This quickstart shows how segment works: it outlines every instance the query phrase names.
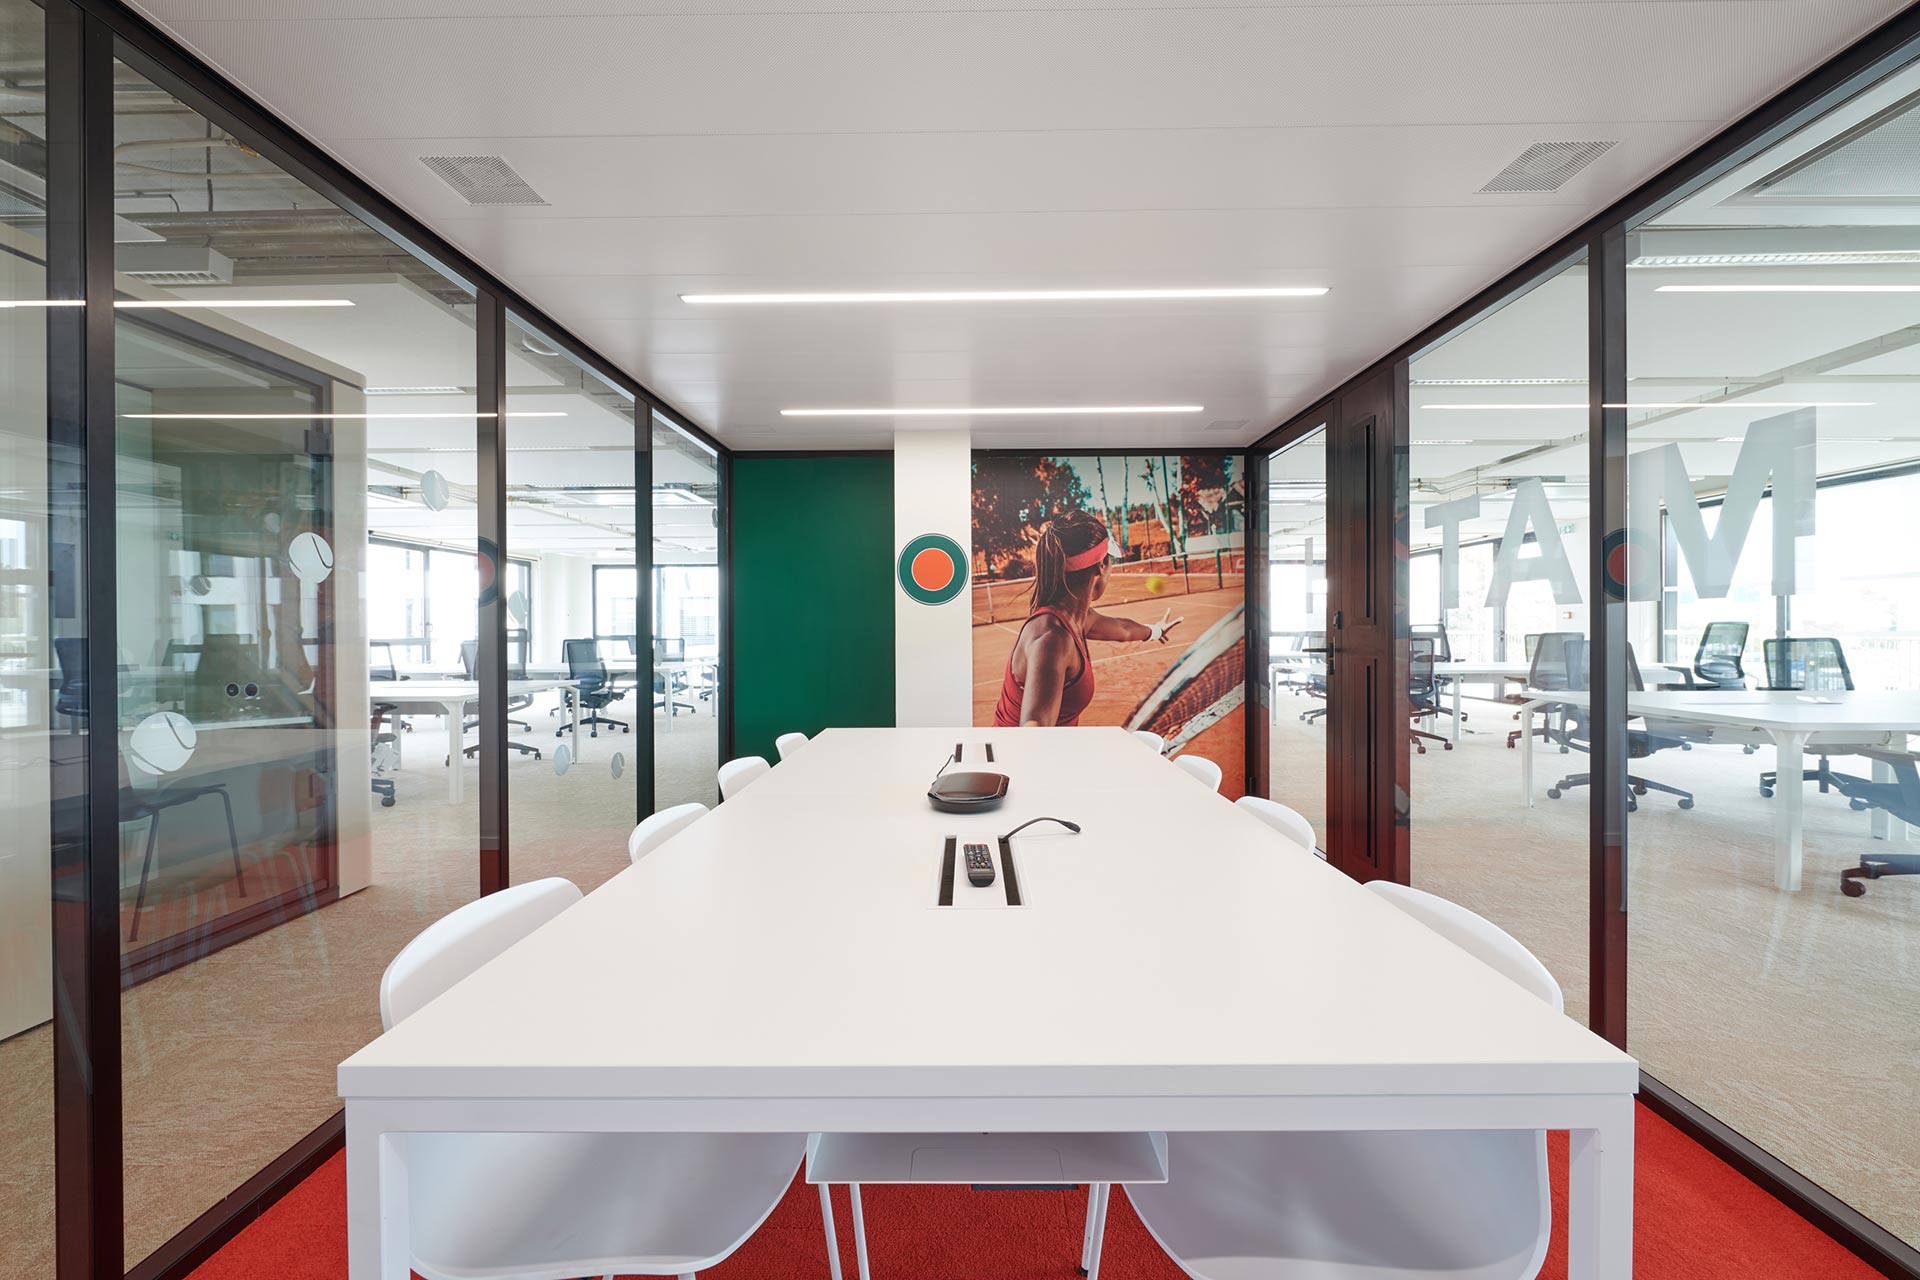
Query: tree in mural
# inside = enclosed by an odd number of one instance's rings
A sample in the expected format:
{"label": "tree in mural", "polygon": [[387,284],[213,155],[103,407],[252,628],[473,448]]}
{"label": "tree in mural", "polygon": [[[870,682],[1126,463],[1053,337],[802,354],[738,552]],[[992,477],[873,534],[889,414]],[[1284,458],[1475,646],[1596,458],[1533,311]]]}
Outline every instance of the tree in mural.
{"label": "tree in mural", "polygon": [[989,577],[1026,577],[1032,573],[1031,549],[1043,525],[1062,510],[1089,506],[1090,494],[1074,467],[1063,458],[1026,455],[990,455],[973,459],[973,545]]}
{"label": "tree in mural", "polygon": [[1234,459],[1229,455],[1214,454],[1210,455],[1183,455],[1179,461],[1178,505],[1187,529],[1195,533],[1217,533],[1229,531],[1229,496],[1233,486]]}

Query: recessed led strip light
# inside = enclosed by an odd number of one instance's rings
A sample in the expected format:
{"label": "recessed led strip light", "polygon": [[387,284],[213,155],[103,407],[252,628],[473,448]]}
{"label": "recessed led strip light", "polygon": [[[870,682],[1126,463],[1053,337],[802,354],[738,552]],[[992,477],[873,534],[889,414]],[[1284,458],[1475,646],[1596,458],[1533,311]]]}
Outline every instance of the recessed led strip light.
{"label": "recessed led strip light", "polygon": [[[1805,402],[1745,401],[1738,400],[1709,402],[1653,402],[1605,403],[1604,408],[1633,410],[1748,409],[1763,408],[1774,409],[1874,407],[1875,402]],[[1586,402],[1560,402],[1556,403],[1508,404],[1421,404],[1421,410],[1450,410],[1493,411],[1584,410],[1590,407]]]}
{"label": "recessed led strip light", "polygon": [[780,411],[783,417],[931,417],[1179,414],[1204,412],[1204,405],[1139,405],[1130,406],[951,407],[899,408],[831,408],[785,409]]}
{"label": "recessed led strip light", "polygon": [[681,294],[681,301],[696,305],[737,305],[1009,302],[1296,298],[1325,296],[1329,288],[1317,286],[1291,287],[1014,290],[961,290],[939,291]]}
{"label": "recessed led strip light", "polygon": [[[439,419],[455,419],[466,420],[496,417],[491,412],[170,412],[120,414],[122,418],[138,420],[204,420],[237,421]],[[505,416],[511,419],[567,417],[565,411],[543,411],[523,412],[509,411]]]}
{"label": "recessed led strip light", "polygon": [[[115,299],[113,306],[122,309],[220,309],[265,308],[320,308],[353,307],[353,300],[332,298],[294,299],[210,299]],[[0,300],[0,309],[73,307],[85,306],[83,299],[29,299],[25,300]]]}
{"label": "recessed led strip light", "polygon": [[1920,283],[1912,284],[1670,284],[1657,286],[1655,292],[1672,293],[1810,293],[1863,294],[1886,293],[1891,294],[1920,293]]}

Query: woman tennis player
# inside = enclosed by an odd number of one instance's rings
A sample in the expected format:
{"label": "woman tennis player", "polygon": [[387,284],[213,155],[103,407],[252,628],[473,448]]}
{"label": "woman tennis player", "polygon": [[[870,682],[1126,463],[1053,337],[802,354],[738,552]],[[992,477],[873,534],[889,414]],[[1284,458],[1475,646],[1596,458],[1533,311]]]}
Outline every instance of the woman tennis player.
{"label": "woman tennis player", "polygon": [[1060,515],[1044,528],[1036,546],[1032,607],[1010,652],[993,722],[996,727],[1043,726],[1075,726],[1095,694],[1095,675],[1088,649],[1089,640],[1166,642],[1167,635],[1181,619],[1150,625],[1098,613],[1092,607],[1105,591],[1112,545],[1106,525],[1092,513],[1075,510]]}

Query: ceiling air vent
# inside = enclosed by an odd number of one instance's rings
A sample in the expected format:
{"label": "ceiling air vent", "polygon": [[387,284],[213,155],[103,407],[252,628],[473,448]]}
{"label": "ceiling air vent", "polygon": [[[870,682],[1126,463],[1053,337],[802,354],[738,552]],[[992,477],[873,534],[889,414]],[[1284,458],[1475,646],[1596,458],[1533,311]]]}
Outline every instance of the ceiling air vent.
{"label": "ceiling air vent", "polygon": [[1239,420],[1216,420],[1208,424],[1203,430],[1213,432],[1237,431],[1245,428],[1250,420],[1241,419]]}
{"label": "ceiling air vent", "polygon": [[1543,194],[1557,191],[1581,170],[1616,145],[1612,139],[1533,143],[1481,188],[1480,194]]}
{"label": "ceiling air vent", "polygon": [[478,155],[421,156],[421,162],[471,205],[548,205],[546,201],[514,171],[503,157]]}

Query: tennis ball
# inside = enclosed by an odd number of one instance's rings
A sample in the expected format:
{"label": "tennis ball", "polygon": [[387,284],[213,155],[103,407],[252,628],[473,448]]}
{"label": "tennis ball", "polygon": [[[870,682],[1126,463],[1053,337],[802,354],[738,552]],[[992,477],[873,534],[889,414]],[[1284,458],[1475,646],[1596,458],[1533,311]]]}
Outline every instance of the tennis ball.
{"label": "tennis ball", "polygon": [[1166,589],[1166,580],[1164,576],[1156,574],[1150,576],[1146,579],[1145,586],[1149,594],[1158,595]]}

